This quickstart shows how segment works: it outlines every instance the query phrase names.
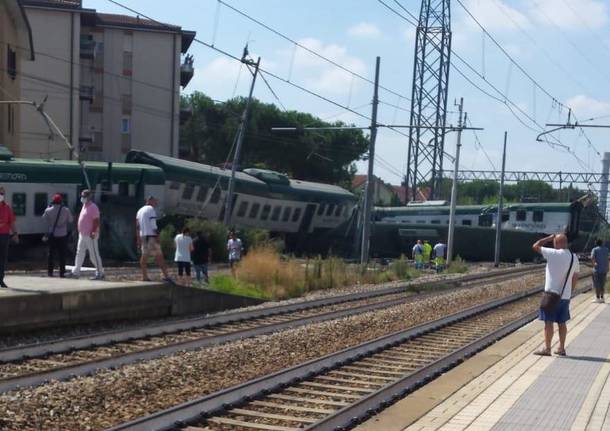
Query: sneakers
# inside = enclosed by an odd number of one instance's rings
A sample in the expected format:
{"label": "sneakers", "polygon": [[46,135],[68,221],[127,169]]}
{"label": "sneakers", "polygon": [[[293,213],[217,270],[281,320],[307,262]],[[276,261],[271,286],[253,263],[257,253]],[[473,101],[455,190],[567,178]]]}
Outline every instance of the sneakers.
{"label": "sneakers", "polygon": [[90,278],[90,280],[95,281],[95,280],[100,281],[105,279],[105,275],[103,274],[99,274],[95,276]]}

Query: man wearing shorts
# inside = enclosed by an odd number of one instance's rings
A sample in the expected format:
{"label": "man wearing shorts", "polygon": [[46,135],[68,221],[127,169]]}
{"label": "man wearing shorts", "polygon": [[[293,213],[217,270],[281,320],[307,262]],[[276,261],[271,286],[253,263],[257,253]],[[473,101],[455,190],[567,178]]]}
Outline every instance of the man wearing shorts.
{"label": "man wearing shorts", "polygon": [[596,247],[594,247],[591,253],[591,259],[594,266],[593,279],[593,285],[595,289],[596,299],[593,301],[599,303],[604,303],[604,292],[609,265],[608,258],[609,253],[602,240],[596,240]]}
{"label": "man wearing shorts", "polygon": [[[559,346],[554,353],[560,356],[566,356],[565,345],[567,333],[567,327],[566,323],[570,318],[569,305],[572,291],[576,286],[578,278],[579,264],[577,256],[568,249],[568,241],[565,234],[549,235],[537,241],[532,247],[534,251],[541,254],[547,261],[545,277],[545,292],[554,292],[561,296],[560,304],[551,312],[545,312],[541,307],[539,313],[539,320],[545,321],[544,338],[545,344],[544,348],[535,352],[536,355],[551,356],[551,347],[554,330],[553,324],[557,322],[559,331]],[[546,244],[553,245],[553,248],[542,246]]]}
{"label": "man wearing shorts", "polygon": [[147,270],[147,265],[149,256],[154,256],[157,264],[163,273],[163,281],[173,284],[173,280],[168,275],[167,268],[160,245],[156,220],[157,217],[155,207],[159,204],[155,197],[151,195],[147,199],[145,205],[139,209],[136,215],[136,236],[137,244],[141,251],[141,255],[140,264],[142,272],[142,281],[150,281]]}
{"label": "man wearing shorts", "polygon": [[174,239],[175,245],[175,256],[174,261],[176,262],[178,269],[178,283],[184,286],[191,286],[191,253],[193,250],[193,241],[190,235],[190,228],[185,227],[180,234],[176,235]]}

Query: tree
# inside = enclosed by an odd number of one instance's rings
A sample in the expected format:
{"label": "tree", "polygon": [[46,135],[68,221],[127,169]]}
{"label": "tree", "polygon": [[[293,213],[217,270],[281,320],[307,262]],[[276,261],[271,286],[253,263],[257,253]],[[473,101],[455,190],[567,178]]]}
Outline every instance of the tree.
{"label": "tree", "polygon": [[[271,131],[271,127],[344,126],[343,122],[327,123],[307,113],[292,111],[281,111],[275,105],[263,103],[254,99],[251,105],[247,128],[243,144],[240,167],[263,167],[285,173],[294,178],[298,179],[346,185],[350,183],[355,170],[354,162],[362,158],[368,148],[368,139],[361,130],[322,131],[318,132],[309,131],[281,133]],[[246,100],[242,98],[235,98],[222,103],[217,103],[202,93],[196,92],[190,95],[182,97],[181,104],[192,108],[192,117],[181,126],[181,147],[187,150],[180,156],[198,162],[213,165],[220,165],[233,159],[230,155]]]}

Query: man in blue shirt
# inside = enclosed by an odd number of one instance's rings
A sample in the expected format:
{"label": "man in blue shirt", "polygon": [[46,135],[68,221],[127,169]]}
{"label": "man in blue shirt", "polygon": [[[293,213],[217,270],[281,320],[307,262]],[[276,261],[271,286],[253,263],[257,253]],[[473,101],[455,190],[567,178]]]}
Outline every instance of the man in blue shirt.
{"label": "man in blue shirt", "polygon": [[608,248],[604,245],[602,240],[598,239],[596,242],[596,246],[591,253],[591,259],[594,266],[593,279],[593,283],[596,295],[594,302],[604,303],[604,293],[609,264],[608,259],[609,253]]}

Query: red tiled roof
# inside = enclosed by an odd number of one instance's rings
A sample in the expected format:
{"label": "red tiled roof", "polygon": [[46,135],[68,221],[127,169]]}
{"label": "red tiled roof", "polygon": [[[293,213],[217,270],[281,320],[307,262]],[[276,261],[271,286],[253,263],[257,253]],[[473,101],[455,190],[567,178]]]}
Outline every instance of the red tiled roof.
{"label": "red tiled roof", "polygon": [[354,175],[353,179],[352,180],[352,188],[355,189],[359,187],[366,182],[367,176],[368,175]]}
{"label": "red tiled roof", "polygon": [[406,190],[404,186],[394,185],[391,186],[394,192],[397,196],[399,200],[402,204],[406,204],[407,200],[407,195]]}

